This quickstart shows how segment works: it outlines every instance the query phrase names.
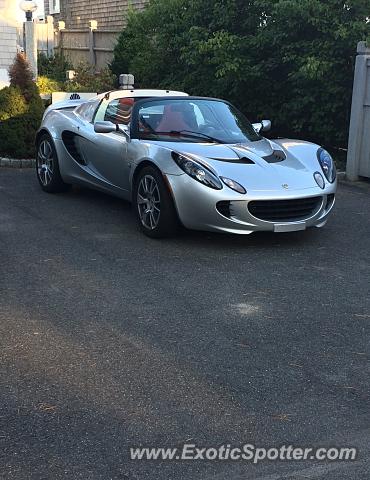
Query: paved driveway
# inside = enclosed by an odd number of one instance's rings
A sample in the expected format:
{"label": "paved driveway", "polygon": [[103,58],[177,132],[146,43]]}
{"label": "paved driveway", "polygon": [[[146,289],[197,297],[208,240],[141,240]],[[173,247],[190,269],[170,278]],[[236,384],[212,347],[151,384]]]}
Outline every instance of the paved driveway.
{"label": "paved driveway", "polygon": [[[195,480],[263,480],[319,478],[324,480],[369,479],[370,466],[370,208],[370,190],[341,185],[336,210],[325,229],[289,234],[257,234],[247,237],[187,232],[173,240],[152,241],[138,233],[128,205],[118,199],[81,189],[55,196],[42,193],[31,170],[0,170],[0,478],[22,480],[58,479]],[[358,446],[360,459],[353,463],[263,462],[255,467],[246,462],[141,462],[129,460],[129,446],[180,446],[185,442],[208,446],[253,443],[263,446],[297,445],[308,446]]]}

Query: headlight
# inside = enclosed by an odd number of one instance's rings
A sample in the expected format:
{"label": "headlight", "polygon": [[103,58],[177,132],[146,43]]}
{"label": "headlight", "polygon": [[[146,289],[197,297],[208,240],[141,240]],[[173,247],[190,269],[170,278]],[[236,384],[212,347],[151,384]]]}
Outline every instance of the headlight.
{"label": "headlight", "polygon": [[203,184],[211,188],[218,190],[223,189],[222,184],[218,177],[209,170],[203,165],[199,163],[187,156],[180,154],[176,152],[172,152],[172,157],[179,167],[187,174],[194,179]]}
{"label": "headlight", "polygon": [[319,187],[323,189],[325,188],[325,181],[321,173],[319,172],[315,172],[314,175],[315,180]]}
{"label": "headlight", "polygon": [[235,191],[242,194],[245,194],[246,192],[245,188],[237,182],[231,179],[224,177],[220,177],[223,182],[230,188]]}
{"label": "headlight", "polygon": [[336,176],[336,168],[333,160],[331,156],[325,149],[321,148],[317,151],[317,157],[321,166],[323,172],[327,180],[331,183],[335,182]]}

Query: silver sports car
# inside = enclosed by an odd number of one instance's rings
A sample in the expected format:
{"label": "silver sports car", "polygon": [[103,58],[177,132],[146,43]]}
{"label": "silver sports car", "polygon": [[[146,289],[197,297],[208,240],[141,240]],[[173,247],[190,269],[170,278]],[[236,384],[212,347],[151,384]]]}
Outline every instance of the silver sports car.
{"label": "silver sports car", "polygon": [[219,99],[188,96],[181,92],[154,90],[122,90],[104,93],[88,101],[75,100],[52,105],[46,112],[36,138],[37,152],[37,176],[43,191],[58,192],[65,190],[72,184],[80,184],[112,194],[132,202],[139,226],[144,233],[152,237],[161,237],[173,234],[179,225],[192,229],[248,234],[260,230],[279,232],[288,232],[323,226],[334,204],[337,184],[335,165],[329,153],[317,145],[303,141],[284,139],[269,140],[260,135],[271,127],[270,121],[253,124],[231,104]]}

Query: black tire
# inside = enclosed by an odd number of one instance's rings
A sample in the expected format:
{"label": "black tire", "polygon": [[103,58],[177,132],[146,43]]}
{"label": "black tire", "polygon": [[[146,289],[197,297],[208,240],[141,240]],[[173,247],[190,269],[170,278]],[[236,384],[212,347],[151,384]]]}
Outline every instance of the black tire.
{"label": "black tire", "polygon": [[[164,238],[173,236],[177,233],[179,225],[179,221],[172,197],[160,171],[156,167],[146,166],[139,173],[136,179],[133,192],[133,205],[139,228],[144,234],[152,238]],[[145,191],[145,185],[149,186]],[[149,190],[153,190],[151,196]]]}
{"label": "black tire", "polygon": [[41,187],[45,192],[52,193],[58,193],[66,191],[70,188],[70,185],[64,182],[60,174],[58,157],[56,151],[52,138],[47,133],[43,133],[37,141],[36,164],[36,174]]}

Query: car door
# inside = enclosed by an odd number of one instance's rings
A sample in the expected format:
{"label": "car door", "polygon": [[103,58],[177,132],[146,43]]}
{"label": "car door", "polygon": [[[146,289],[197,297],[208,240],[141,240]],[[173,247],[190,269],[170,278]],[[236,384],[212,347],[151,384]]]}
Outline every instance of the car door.
{"label": "car door", "polygon": [[80,149],[83,155],[84,159],[92,174],[94,176],[108,188],[111,186],[128,192],[129,188],[129,173],[130,168],[127,159],[127,141],[125,136],[121,132],[105,133],[96,133],[94,130],[94,122],[102,118],[116,123],[128,123],[130,119],[126,114],[123,122],[122,111],[123,111],[120,99],[116,99],[101,105],[94,121],[86,125],[83,133],[79,139]]}

